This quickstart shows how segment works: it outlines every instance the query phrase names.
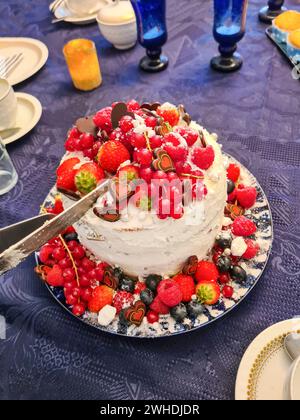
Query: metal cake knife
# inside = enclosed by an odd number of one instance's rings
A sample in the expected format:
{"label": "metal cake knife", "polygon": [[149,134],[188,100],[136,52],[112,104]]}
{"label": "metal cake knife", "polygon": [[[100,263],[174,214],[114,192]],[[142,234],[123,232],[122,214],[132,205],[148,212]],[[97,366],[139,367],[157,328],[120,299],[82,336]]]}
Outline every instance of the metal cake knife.
{"label": "metal cake knife", "polygon": [[[0,263],[0,276],[6,272],[14,268],[34,252],[38,250],[51,239],[57,236],[69,226],[81,219],[97,200],[98,198],[108,190],[111,180],[107,179],[102,183],[93,191],[77,202],[62,213],[54,218],[50,216],[44,218],[41,216],[0,230]],[[17,244],[12,239],[18,238]],[[43,225],[36,229],[41,223]]]}

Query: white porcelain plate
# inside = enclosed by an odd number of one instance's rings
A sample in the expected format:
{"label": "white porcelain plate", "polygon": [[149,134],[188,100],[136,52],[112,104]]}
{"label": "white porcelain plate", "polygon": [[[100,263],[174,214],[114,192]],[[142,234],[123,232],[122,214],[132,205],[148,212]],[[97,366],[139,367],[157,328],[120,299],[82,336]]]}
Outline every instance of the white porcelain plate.
{"label": "white porcelain plate", "polygon": [[10,57],[19,53],[23,53],[23,58],[19,65],[14,69],[7,79],[12,86],[16,85],[26,80],[35,74],[44,66],[47,61],[49,54],[47,46],[40,41],[30,38],[6,38],[0,38],[0,58]]}
{"label": "white porcelain plate", "polygon": [[57,19],[65,18],[64,19],[65,22],[71,23],[79,25],[86,25],[95,22],[98,14],[98,12],[96,13],[79,16],[77,16],[73,15],[73,14],[68,7],[67,3],[64,0],[61,5],[55,10],[54,14]]}
{"label": "white porcelain plate", "polygon": [[252,343],[246,352],[243,358],[239,368],[236,384],[236,400],[247,400],[262,401],[267,400],[280,401],[289,399],[286,389],[286,383],[292,365],[292,361],[286,353],[284,347],[284,340],[287,335],[294,332],[300,333],[300,318],[296,318],[290,320],[284,321],[272,326],[261,333]]}
{"label": "white porcelain plate", "polygon": [[7,145],[14,142],[18,140],[24,136],[29,132],[36,126],[40,119],[42,114],[42,108],[41,104],[38,99],[32,96],[25,93],[16,93],[17,100],[18,104],[16,124],[17,129],[7,130],[0,133],[4,143]]}

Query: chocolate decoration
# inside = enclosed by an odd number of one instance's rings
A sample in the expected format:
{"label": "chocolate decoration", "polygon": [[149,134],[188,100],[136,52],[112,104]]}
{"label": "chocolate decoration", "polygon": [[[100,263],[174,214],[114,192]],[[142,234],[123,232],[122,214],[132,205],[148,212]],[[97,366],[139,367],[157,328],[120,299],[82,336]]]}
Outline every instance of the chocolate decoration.
{"label": "chocolate decoration", "polygon": [[109,186],[110,192],[115,198],[118,202],[123,202],[123,201],[128,199],[129,198],[133,195],[135,191],[135,187],[133,187],[132,183],[130,183],[126,185],[122,182],[120,187],[120,181],[119,177],[114,177],[111,182]]}
{"label": "chocolate decoration", "polygon": [[145,304],[141,301],[137,301],[133,306],[125,310],[124,314],[126,319],[128,323],[133,324],[137,326],[140,326],[146,313],[146,308]]}
{"label": "chocolate decoration", "polygon": [[[104,130],[103,129],[100,133],[101,139],[102,140],[105,142],[107,142],[109,139],[109,137],[106,131]],[[99,136],[99,133],[98,134]]]}
{"label": "chocolate decoration", "polygon": [[93,120],[94,117],[92,116],[87,116],[89,117],[84,117],[77,120],[76,122],[76,126],[78,130],[82,133],[86,133],[91,134],[95,137],[96,137],[98,133],[98,129]]}
{"label": "chocolate decoration", "polygon": [[183,268],[183,274],[192,276],[196,273],[198,265],[198,257],[196,256],[190,256]]}
{"label": "chocolate decoration", "polygon": [[155,111],[162,105],[158,102],[156,102],[151,104],[149,103],[145,103],[141,105],[141,108],[147,110],[151,111]]}
{"label": "chocolate decoration", "polygon": [[129,116],[135,119],[134,113],[128,111],[127,106],[125,103],[119,102],[121,103],[116,104],[112,111],[111,117],[112,125],[113,129],[117,129],[119,127],[119,123],[123,116]]}
{"label": "chocolate decoration", "polygon": [[113,207],[108,207],[103,210],[101,207],[101,209],[96,207],[93,210],[94,214],[101,219],[105,221],[113,223],[121,219],[119,218],[121,217],[119,213],[118,214],[118,210]]}
{"label": "chocolate decoration", "polygon": [[205,141],[204,133],[199,131],[200,140],[203,147],[206,148],[207,146],[206,139]]}
{"label": "chocolate decoration", "polygon": [[178,108],[181,119],[186,122],[188,126],[191,124],[192,120],[189,114],[187,113],[185,108],[184,105],[179,105]]}
{"label": "chocolate decoration", "polygon": [[71,191],[61,188],[57,188],[58,192],[59,192],[63,194],[69,198],[74,201],[77,201],[81,199],[81,196],[77,193],[73,191]]}
{"label": "chocolate decoration", "polygon": [[243,216],[245,213],[245,209],[244,209],[236,204],[227,204],[225,210],[225,214],[230,217],[233,221],[238,217]]}
{"label": "chocolate decoration", "polygon": [[154,170],[160,170],[164,172],[170,172],[175,171],[175,167],[173,162],[171,158],[167,153],[166,151],[162,149],[158,149],[155,153],[156,153],[157,157],[152,163]]}
{"label": "chocolate decoration", "polygon": [[119,280],[118,276],[114,273],[114,271],[111,267],[107,267],[104,273],[104,275],[102,283],[103,283],[107,286],[115,290],[118,288],[119,284]]}

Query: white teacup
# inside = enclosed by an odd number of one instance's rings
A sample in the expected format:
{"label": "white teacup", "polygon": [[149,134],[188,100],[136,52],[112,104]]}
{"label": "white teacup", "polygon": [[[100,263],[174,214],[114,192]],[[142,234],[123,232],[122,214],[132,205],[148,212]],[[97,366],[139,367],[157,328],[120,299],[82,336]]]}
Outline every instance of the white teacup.
{"label": "white teacup", "polygon": [[16,124],[17,106],[17,99],[13,89],[10,85],[6,79],[0,79],[0,131],[5,131],[3,130],[14,128]]}
{"label": "white teacup", "polygon": [[67,5],[70,11],[77,15],[82,16],[82,15],[91,14],[98,12],[101,7],[103,7],[103,3],[108,3],[106,1],[106,0],[103,2],[103,0],[67,0]]}

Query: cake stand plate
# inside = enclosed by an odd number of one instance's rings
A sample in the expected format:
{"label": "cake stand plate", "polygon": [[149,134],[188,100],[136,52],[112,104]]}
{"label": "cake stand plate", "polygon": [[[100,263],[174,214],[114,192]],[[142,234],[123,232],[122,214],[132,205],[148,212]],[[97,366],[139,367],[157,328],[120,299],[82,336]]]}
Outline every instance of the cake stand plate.
{"label": "cake stand plate", "polygon": [[[248,275],[246,282],[241,285],[237,283],[233,285],[235,292],[232,300],[226,299],[222,297],[217,305],[206,307],[204,313],[196,319],[187,318],[182,322],[177,322],[169,315],[160,316],[160,321],[152,326],[148,323],[139,327],[133,326],[125,327],[117,320],[107,327],[103,327],[98,324],[97,318],[97,314],[87,313],[84,317],[78,318],[73,314],[70,307],[66,304],[62,288],[54,288],[44,283],[51,294],[60,305],[72,316],[76,318],[83,323],[101,331],[116,335],[137,338],[158,338],[172,336],[187,333],[205,327],[222,318],[238,306],[251,292],[262,276],[267,265],[272,248],[273,240],[273,226],[271,209],[267,198],[262,188],[254,176],[242,165],[229,155],[229,160],[240,165],[243,178],[247,178],[247,184],[257,187],[258,195],[256,204],[246,215],[257,223],[258,229],[256,236],[256,240],[261,244],[261,251],[255,259],[243,263]],[[48,206],[54,202],[54,198],[57,191],[53,188],[46,199],[44,205]],[[36,257],[38,264],[38,253]]]}

